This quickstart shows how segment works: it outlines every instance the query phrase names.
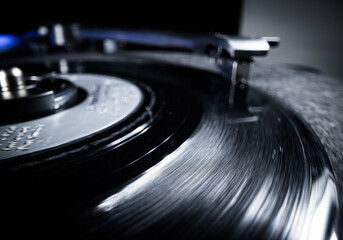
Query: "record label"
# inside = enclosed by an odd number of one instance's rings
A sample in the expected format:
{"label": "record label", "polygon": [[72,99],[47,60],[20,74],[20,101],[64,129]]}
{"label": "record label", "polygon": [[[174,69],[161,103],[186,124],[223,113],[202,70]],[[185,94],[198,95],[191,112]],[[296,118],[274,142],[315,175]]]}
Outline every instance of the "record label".
{"label": "record label", "polygon": [[136,111],[143,101],[143,94],[141,90],[132,83],[116,77],[91,74],[64,74],[57,77],[68,80],[87,92],[88,94],[85,100],[77,105],[65,110],[49,116],[16,124],[0,126],[0,148],[2,160],[55,147],[72,142],[102,131],[121,122]]}

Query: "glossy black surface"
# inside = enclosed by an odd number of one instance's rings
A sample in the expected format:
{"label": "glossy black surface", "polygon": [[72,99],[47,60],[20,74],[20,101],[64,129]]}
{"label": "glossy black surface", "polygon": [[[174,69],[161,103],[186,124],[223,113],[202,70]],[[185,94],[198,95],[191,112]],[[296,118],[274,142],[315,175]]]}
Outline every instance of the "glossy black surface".
{"label": "glossy black surface", "polygon": [[[74,71],[92,72],[117,75],[135,82],[145,90],[150,112],[143,108],[140,112],[118,127],[88,140],[59,149],[1,163],[1,190],[3,197],[0,204],[5,229],[11,231],[19,229],[35,235],[45,234],[95,237],[153,239],[175,238],[218,239],[328,239],[335,236],[338,204],[336,188],[328,158],[318,139],[294,114],[253,88],[249,89],[247,103],[238,107],[228,105],[229,81],[219,75],[189,68],[166,65],[153,61],[145,61],[138,58],[127,62],[125,57],[100,62],[94,58],[85,58],[81,61],[70,61]],[[32,71],[48,70],[40,64],[27,65],[25,60],[17,64]],[[47,67],[52,66],[58,56],[47,59],[38,59],[36,63],[43,62]]]}

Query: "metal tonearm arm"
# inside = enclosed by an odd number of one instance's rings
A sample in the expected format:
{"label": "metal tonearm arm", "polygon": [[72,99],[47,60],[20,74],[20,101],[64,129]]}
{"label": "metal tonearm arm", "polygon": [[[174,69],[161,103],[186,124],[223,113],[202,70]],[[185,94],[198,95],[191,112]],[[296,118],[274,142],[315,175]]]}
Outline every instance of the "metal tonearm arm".
{"label": "metal tonearm arm", "polygon": [[222,71],[225,76],[230,81],[229,102],[232,104],[240,101],[235,100],[237,95],[236,91],[243,91],[241,95],[245,95],[248,78],[249,79],[254,57],[267,55],[271,47],[277,46],[280,40],[276,37],[244,37],[230,36],[218,33],[206,35],[202,35],[168,34],[156,32],[133,31],[121,30],[103,30],[82,28],[75,24],[69,25],[54,24],[48,27],[41,27],[36,31],[29,32],[22,36],[15,37],[16,48],[21,45],[28,47],[37,52],[53,49],[59,49],[65,51],[69,51],[77,49],[78,43],[84,41],[96,42],[100,41],[103,46],[104,53],[115,53],[121,45],[130,44],[134,44],[138,49],[142,48],[151,47],[182,50],[182,49],[202,54],[206,54],[216,59],[215,63]]}
{"label": "metal tonearm arm", "polygon": [[80,39],[110,39],[116,42],[128,43],[145,46],[153,46],[163,48],[171,48],[184,49],[203,54],[208,54],[216,59],[215,63],[221,68],[225,76],[229,81],[230,86],[229,93],[229,103],[236,105],[245,104],[247,89],[247,83],[250,78],[254,57],[266,56],[271,48],[279,45],[280,39],[277,37],[244,37],[230,36],[218,33],[204,36],[191,36],[175,35],[146,32],[106,30],[102,31],[96,30],[81,30],[77,33]]}
{"label": "metal tonearm arm", "polygon": [[169,34],[145,32],[113,30],[103,30],[79,29],[76,34],[79,39],[92,39],[96,40],[110,39],[114,41],[139,45],[144,46],[156,46],[162,48],[171,48],[186,49],[192,51],[203,53],[210,47],[220,49],[228,54],[233,59],[247,59],[256,56],[263,56],[267,54],[270,49],[270,47],[277,46],[280,41],[278,37],[242,37],[230,36],[217,33],[204,36],[192,36]]}

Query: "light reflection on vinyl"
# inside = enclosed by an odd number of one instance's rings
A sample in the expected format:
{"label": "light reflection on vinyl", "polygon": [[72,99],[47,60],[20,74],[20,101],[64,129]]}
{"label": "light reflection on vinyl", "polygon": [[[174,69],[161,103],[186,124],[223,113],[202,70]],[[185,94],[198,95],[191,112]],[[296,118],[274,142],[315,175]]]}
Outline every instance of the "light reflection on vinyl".
{"label": "light reflection on vinyl", "polygon": [[[108,80],[114,79],[129,83],[139,95],[135,105],[131,105],[130,115],[121,122],[108,126],[105,131],[97,132],[84,139],[74,139],[73,143],[59,145],[45,151],[38,151],[10,161],[2,161],[0,171],[2,197],[0,206],[9,231],[18,228],[30,234],[37,234],[53,233],[78,237],[139,239],[337,239],[338,199],[336,185],[330,164],[325,151],[315,135],[295,114],[254,88],[250,88],[248,105],[237,107],[228,106],[226,91],[218,91],[229,87],[221,76],[188,69],[177,69],[157,64],[148,67],[140,62],[136,64],[126,62],[127,58],[119,59],[79,61],[79,57],[75,56],[69,61],[83,71],[80,77],[90,73],[88,80],[93,76],[109,76]],[[44,69],[54,65],[56,59],[50,58],[21,63],[23,69]],[[195,82],[200,86],[194,87]]]}

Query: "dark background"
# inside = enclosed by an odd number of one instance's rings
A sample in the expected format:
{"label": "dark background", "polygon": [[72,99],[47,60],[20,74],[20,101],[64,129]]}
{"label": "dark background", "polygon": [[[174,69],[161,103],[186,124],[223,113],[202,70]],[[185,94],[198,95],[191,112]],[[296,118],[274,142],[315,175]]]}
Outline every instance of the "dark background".
{"label": "dark background", "polygon": [[242,13],[240,25],[240,33],[246,35],[275,35],[281,37],[281,43],[279,48],[270,52],[269,56],[259,60],[266,62],[272,62],[301,65],[307,66],[318,69],[324,74],[343,80],[343,1],[339,0],[304,0],[300,1],[296,0],[245,0],[242,9]]}
{"label": "dark background", "polygon": [[216,31],[233,34],[237,34],[239,30],[239,23],[241,15],[241,11],[242,1],[233,1],[229,10],[218,5],[216,7],[210,6],[200,9],[193,9],[173,6],[157,7],[139,7],[133,8],[127,4],[119,7],[115,5],[113,6],[104,5],[95,5],[93,1],[91,5],[79,5],[79,8],[72,9],[68,7],[64,8],[60,5],[50,7],[42,5],[37,8],[33,8],[29,5],[29,11],[23,13],[16,17],[0,15],[0,28],[1,32],[19,32],[36,27],[39,25],[59,22],[60,23],[72,23],[77,22],[87,26],[99,27],[162,30],[166,30],[186,32],[203,33],[214,32]]}
{"label": "dark background", "polygon": [[[281,40],[280,48],[273,50],[267,58],[257,59],[259,61],[300,65],[313,68],[327,74],[343,80],[343,29],[342,25],[343,19],[343,1],[337,0],[253,0],[244,1],[227,1],[225,7],[218,3],[212,1],[207,3],[208,6],[197,6],[193,8],[186,8],[182,6],[165,2],[163,7],[156,5],[152,7],[140,6],[133,2],[124,2],[119,5],[115,2],[94,1],[87,3],[82,2],[73,7],[66,1],[36,3],[32,2],[22,3],[13,2],[12,6],[2,5],[2,11],[0,15],[0,33],[19,33],[43,24],[59,23],[72,23],[77,22],[87,26],[95,27],[178,31],[196,33],[221,32],[228,34],[233,34],[267,36],[279,36]],[[24,12],[15,12],[20,8]]]}

